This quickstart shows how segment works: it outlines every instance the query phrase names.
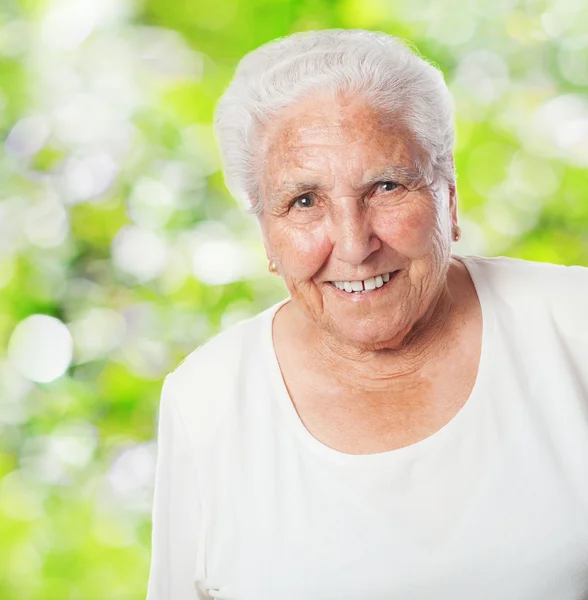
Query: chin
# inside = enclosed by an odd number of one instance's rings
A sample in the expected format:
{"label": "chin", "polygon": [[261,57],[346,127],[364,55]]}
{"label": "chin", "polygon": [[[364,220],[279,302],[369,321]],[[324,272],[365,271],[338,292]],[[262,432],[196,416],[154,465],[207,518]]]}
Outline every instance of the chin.
{"label": "chin", "polygon": [[360,349],[367,350],[380,350],[386,348],[396,348],[401,346],[404,339],[410,328],[408,327],[394,327],[392,323],[387,323],[388,327],[383,328],[381,320],[375,321],[371,319],[367,322],[362,322],[362,320],[357,320],[357,322],[348,322],[343,326],[336,326],[331,329],[333,335],[350,345],[356,346]]}

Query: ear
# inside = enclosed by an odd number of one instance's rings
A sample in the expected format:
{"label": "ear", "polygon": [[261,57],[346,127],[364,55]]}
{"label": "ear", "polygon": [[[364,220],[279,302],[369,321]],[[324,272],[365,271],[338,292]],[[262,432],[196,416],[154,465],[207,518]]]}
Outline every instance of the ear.
{"label": "ear", "polygon": [[458,225],[457,197],[457,193],[455,181],[451,182],[453,183],[448,184],[449,196],[449,204],[452,222],[453,225]]}
{"label": "ear", "polygon": [[452,223],[453,227],[458,225],[457,202],[457,193],[455,177],[455,171],[453,155],[451,155],[450,159],[453,176],[452,182],[448,183],[449,201],[449,205]]}

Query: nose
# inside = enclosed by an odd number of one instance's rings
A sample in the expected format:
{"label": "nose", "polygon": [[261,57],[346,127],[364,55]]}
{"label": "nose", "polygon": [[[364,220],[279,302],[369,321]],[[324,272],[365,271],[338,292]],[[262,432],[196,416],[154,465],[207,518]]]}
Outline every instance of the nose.
{"label": "nose", "polygon": [[353,202],[345,207],[332,217],[332,231],[333,257],[348,264],[361,265],[371,254],[380,249],[382,242],[376,234],[373,227],[372,220],[369,213]]}

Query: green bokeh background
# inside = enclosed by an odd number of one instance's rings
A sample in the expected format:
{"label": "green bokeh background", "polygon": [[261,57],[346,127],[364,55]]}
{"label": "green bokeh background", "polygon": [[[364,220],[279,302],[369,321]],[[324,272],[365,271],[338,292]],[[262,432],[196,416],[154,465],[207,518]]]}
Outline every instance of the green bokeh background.
{"label": "green bokeh background", "polygon": [[278,280],[269,276],[256,224],[226,193],[210,126],[213,108],[240,57],[263,42],[295,31],[333,27],[378,29],[405,38],[442,69],[455,101],[458,138],[455,157],[463,239],[454,247],[457,254],[505,255],[550,262],[588,265],[588,5],[584,1],[454,0],[215,0],[0,0],[0,558],[0,599],[5,600],[139,600],[145,598],[150,556],[150,520],[157,411],[162,379],[190,351],[223,328],[274,303],[286,294]]}

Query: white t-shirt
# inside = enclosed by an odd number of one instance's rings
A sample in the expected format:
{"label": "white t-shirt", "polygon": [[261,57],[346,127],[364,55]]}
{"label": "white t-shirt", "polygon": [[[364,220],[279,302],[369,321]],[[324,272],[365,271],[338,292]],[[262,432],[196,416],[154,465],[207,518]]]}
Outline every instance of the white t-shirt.
{"label": "white t-shirt", "polygon": [[366,455],[352,455],[336,451],[314,438],[301,422],[284,386],[272,342],[272,318],[281,303],[226,331],[189,355],[165,381],[160,408],[158,458],[153,513],[153,546],[147,600],[191,600],[211,597],[228,600],[584,600],[588,598],[588,268],[549,265],[505,258],[462,257],[474,281],[482,307],[483,335],[479,372],[471,395],[458,414],[445,427],[423,440],[398,450]]}

